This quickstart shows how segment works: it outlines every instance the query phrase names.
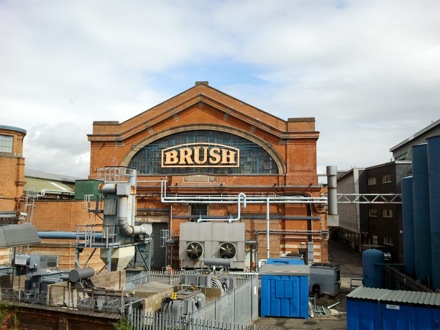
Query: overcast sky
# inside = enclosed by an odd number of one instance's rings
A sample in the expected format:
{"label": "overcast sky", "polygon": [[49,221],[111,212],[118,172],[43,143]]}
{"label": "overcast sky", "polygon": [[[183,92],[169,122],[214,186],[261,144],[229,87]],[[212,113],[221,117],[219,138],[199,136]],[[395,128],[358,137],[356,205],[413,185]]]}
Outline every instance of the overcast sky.
{"label": "overcast sky", "polygon": [[285,120],[294,117],[315,117],[320,137],[318,141],[318,172],[324,173],[326,165],[335,165],[341,170],[357,167],[366,167],[388,162],[391,157],[390,148],[440,118],[440,1],[436,0],[204,0],[128,1],[0,0],[0,125],[16,126],[26,130],[25,147],[26,168],[86,178],[89,172],[89,143],[86,135],[92,132],[93,121],[112,120],[122,122],[193,86],[196,81],[207,80],[211,86]]}

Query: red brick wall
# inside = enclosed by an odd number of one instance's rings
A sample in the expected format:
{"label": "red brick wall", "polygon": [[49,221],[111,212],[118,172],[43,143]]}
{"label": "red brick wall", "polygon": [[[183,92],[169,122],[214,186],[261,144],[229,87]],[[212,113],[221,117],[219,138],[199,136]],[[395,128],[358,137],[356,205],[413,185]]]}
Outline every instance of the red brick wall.
{"label": "red brick wall", "polygon": [[17,209],[17,202],[23,194],[23,189],[25,184],[24,169],[24,159],[22,155],[23,149],[23,141],[26,134],[24,132],[0,128],[0,134],[14,137],[13,138],[13,144],[12,153],[0,153],[0,211],[13,211]]}
{"label": "red brick wall", "polygon": [[[97,223],[98,224],[103,223],[100,219],[88,212],[83,201],[69,200],[38,200],[34,209],[33,222],[38,231],[71,232],[77,233],[77,225],[81,225]],[[61,239],[43,239],[41,245],[32,245],[30,253],[45,255],[59,255],[59,269],[67,270],[75,268],[75,240]],[[100,270],[104,264],[100,259],[98,250],[86,266],[95,268],[96,271]],[[85,249],[80,255],[79,263],[83,267],[86,261],[93,251],[92,249]],[[85,230],[82,226],[81,230]]]}

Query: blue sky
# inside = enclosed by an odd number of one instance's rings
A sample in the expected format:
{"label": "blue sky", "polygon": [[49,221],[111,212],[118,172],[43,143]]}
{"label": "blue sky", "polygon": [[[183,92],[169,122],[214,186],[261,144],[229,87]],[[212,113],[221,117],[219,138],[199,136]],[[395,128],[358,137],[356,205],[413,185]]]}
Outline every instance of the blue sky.
{"label": "blue sky", "polygon": [[95,120],[114,120],[122,122],[193,86],[195,81],[208,80],[211,86],[285,120],[292,117],[315,117],[320,137],[318,144],[318,172],[323,173],[326,165],[336,165],[340,169],[371,166],[390,161],[390,148],[440,118],[440,2],[436,0],[354,0],[338,1],[282,0],[166,0],[162,1],[136,0],[125,2],[113,0],[76,1],[58,0],[1,0],[0,8],[0,124],[27,129],[24,153],[27,168],[74,176],[87,177],[89,169],[89,144],[87,137]]}

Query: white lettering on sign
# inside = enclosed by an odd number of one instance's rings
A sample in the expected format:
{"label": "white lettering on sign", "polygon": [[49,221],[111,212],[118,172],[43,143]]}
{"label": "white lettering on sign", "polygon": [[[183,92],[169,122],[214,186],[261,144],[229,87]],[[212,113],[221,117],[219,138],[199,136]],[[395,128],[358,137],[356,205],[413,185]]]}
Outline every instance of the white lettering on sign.
{"label": "white lettering on sign", "polygon": [[398,305],[396,305],[386,304],[386,308],[388,309],[395,310],[400,310],[400,306]]}
{"label": "white lettering on sign", "polygon": [[185,144],[169,147],[161,151],[161,166],[164,167],[239,167],[239,149],[229,146],[211,143],[192,143],[188,144]]}

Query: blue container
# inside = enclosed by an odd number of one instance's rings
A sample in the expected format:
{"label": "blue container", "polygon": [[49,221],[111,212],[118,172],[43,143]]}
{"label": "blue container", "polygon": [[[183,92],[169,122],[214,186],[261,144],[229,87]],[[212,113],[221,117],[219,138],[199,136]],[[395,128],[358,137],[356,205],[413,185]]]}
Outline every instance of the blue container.
{"label": "blue container", "polygon": [[415,276],[415,251],[414,232],[414,228],[413,205],[412,176],[409,176],[402,179],[402,211],[403,233],[404,266],[405,273],[410,276]]}
{"label": "blue container", "polygon": [[269,316],[276,317],[287,317],[308,319],[308,286],[309,266],[303,265],[292,265],[270,264],[264,264],[259,273],[261,277],[261,290],[260,313],[261,317]]}
{"label": "blue container", "polygon": [[376,288],[383,288],[384,276],[384,254],[382,251],[375,249],[368,249],[362,253],[363,271],[363,284],[365,287]]}
{"label": "blue container", "polygon": [[304,260],[303,260],[299,258],[291,258],[287,257],[285,258],[271,258],[267,259],[267,264],[271,264],[288,265],[304,265]]}
{"label": "blue container", "polygon": [[415,272],[416,278],[426,283],[432,280],[431,271],[431,238],[430,223],[429,190],[428,168],[427,151],[427,144],[420,144],[412,147],[413,187],[413,200],[414,222],[415,257]]}
{"label": "blue container", "polygon": [[440,150],[440,136],[436,136],[427,139],[428,165],[429,188],[430,220],[431,246],[431,251],[432,285],[433,290],[440,289],[440,227]]}

